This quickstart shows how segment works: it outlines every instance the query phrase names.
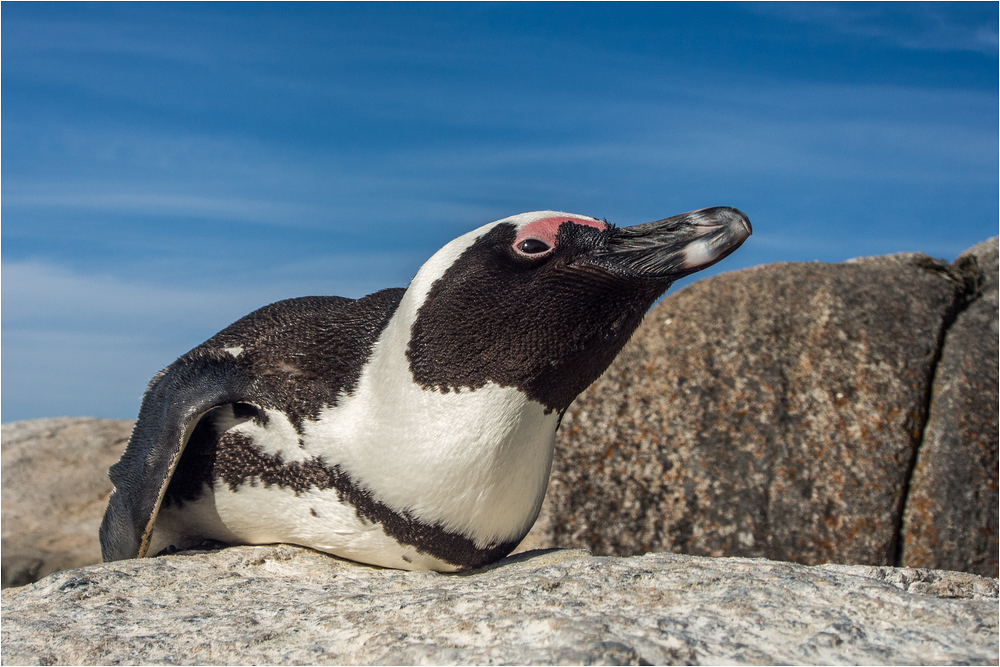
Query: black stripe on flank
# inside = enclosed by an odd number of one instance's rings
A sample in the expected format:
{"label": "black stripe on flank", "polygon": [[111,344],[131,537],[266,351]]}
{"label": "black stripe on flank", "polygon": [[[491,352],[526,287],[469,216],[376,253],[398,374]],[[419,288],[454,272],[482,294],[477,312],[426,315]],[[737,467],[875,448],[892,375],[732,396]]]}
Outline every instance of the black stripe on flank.
{"label": "black stripe on flank", "polygon": [[[193,437],[168,490],[167,498],[179,499],[185,490],[185,499],[191,499],[192,484],[196,483],[199,491],[204,483],[219,479],[236,493],[243,484],[271,486],[291,489],[298,494],[314,488],[318,490],[335,489],[341,501],[354,507],[357,515],[362,521],[380,524],[386,534],[401,543],[412,546],[421,552],[463,568],[475,568],[495,561],[507,555],[519,543],[520,538],[491,545],[485,548],[478,547],[473,540],[461,534],[449,531],[437,524],[427,524],[403,511],[398,511],[373,498],[370,491],[358,485],[338,465],[328,466],[320,459],[285,463],[280,455],[272,456],[261,451],[249,436],[236,432],[226,432],[219,438]],[[183,477],[183,488],[174,488]]]}

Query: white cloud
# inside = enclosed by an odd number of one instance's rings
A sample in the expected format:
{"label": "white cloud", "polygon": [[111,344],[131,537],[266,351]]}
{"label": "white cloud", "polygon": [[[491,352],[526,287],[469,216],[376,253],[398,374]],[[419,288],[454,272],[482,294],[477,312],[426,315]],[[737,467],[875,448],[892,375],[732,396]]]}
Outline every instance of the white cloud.
{"label": "white cloud", "polygon": [[[192,287],[179,287],[125,280],[109,274],[85,274],[47,263],[5,261],[2,266],[3,316],[2,334],[4,421],[48,416],[79,415],[122,418],[132,418],[149,378],[173,359],[256,308],[284,298],[324,293],[356,297],[386,287],[404,285],[409,276],[392,284],[380,280],[385,274],[407,270],[402,257],[384,254],[368,257],[345,254],[314,258],[304,265],[268,268],[251,280]],[[269,276],[284,275],[284,280],[268,281]],[[320,277],[335,273],[333,281]]]}
{"label": "white cloud", "polygon": [[[776,82],[766,85],[722,86],[665,79],[639,99],[603,102],[544,95],[521,101],[514,118],[540,118],[555,104],[587,109],[586,118],[574,118],[572,132],[546,133],[514,143],[482,131],[474,141],[389,145],[349,154],[233,136],[101,126],[41,127],[51,150],[89,167],[64,174],[29,171],[4,179],[4,209],[18,213],[72,211],[222,221],[307,229],[356,230],[370,224],[385,229],[445,223],[455,230],[520,210],[508,210],[511,201],[526,201],[529,207],[552,207],[541,195],[593,191],[593,180],[657,177],[666,182],[692,172],[717,180],[735,180],[747,177],[820,181],[831,178],[918,183],[979,181],[995,178],[995,125],[964,122],[996,108],[996,94],[956,90],[931,90],[885,86],[811,85]],[[18,132],[22,153],[34,149],[37,142]]]}
{"label": "white cloud", "polygon": [[[934,90],[876,85],[773,84],[744,87],[673,86],[670,90],[651,91],[647,99],[632,101],[628,114],[620,114],[615,130],[597,133],[581,132],[568,140],[540,142],[536,145],[474,146],[388,151],[386,157],[397,173],[425,179],[425,189],[441,188],[440,179],[466,179],[504,170],[504,184],[537,179],[537,171],[564,173],[567,182],[598,165],[625,175],[641,172],[670,176],[695,170],[723,180],[746,176],[806,179],[835,178],[903,182],[994,180],[996,128],[965,123],[956,109],[983,110],[996,107],[996,94],[955,90]],[[616,111],[593,104],[593,124],[610,123]]]}
{"label": "white cloud", "polygon": [[76,190],[63,183],[37,183],[26,186],[12,187],[10,193],[4,196],[4,207],[46,209],[57,208],[80,209],[116,213],[229,220],[251,223],[302,226],[325,217],[319,207],[290,202],[279,202],[240,197],[216,197],[182,193],[146,192],[140,190],[116,191],[95,191],[94,187]]}
{"label": "white cloud", "polygon": [[756,3],[746,7],[751,11],[801,22],[820,24],[845,35],[876,40],[898,47],[913,50],[954,51],[970,51],[996,56],[998,47],[995,3],[989,20],[978,20],[960,16],[964,11],[963,4],[972,6],[978,3],[939,3],[923,2],[867,3],[814,2],[790,3]]}
{"label": "white cloud", "polygon": [[110,275],[85,275],[45,263],[4,261],[2,268],[3,313],[2,342],[3,368],[3,416],[4,421],[51,416],[133,417],[149,377],[183,353],[249,310],[244,304],[248,295],[209,289],[191,290],[125,281]]}
{"label": "white cloud", "polygon": [[111,275],[82,275],[61,267],[37,262],[6,262],[2,265],[3,321],[5,329],[48,323],[71,323],[110,332],[119,329],[122,325],[131,326],[144,322],[152,327],[166,322],[216,318],[230,308],[233,300],[239,301],[245,295],[233,295],[220,290],[191,290],[128,282]]}
{"label": "white cloud", "polygon": [[195,328],[211,334],[251,311],[276,300],[308,295],[325,294],[356,298],[385,287],[404,286],[422,262],[415,252],[377,253],[365,254],[335,254],[317,255],[296,263],[246,267],[241,275],[220,275],[207,279],[201,284],[181,286],[124,279],[111,273],[87,274],[50,263],[29,261],[4,261],[2,267],[3,323],[5,329],[22,327],[45,328],[49,323],[110,332],[119,331],[123,327],[140,327],[143,332],[166,326],[172,329]]}

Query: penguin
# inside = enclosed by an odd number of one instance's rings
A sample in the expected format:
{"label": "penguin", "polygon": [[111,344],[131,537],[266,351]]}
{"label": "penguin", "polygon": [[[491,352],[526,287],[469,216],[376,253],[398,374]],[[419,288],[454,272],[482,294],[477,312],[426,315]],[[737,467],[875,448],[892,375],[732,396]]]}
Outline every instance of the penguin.
{"label": "penguin", "polygon": [[150,381],[125,453],[108,471],[114,486],[99,532],[104,561],[114,561],[210,545],[292,543],[363,563],[397,569],[449,572],[477,568],[506,556],[525,536],[538,516],[549,476],[556,430],[569,404],[609,366],[653,304],[675,280],[717,263],[738,248],[752,233],[748,217],[736,208],[716,206],[626,228],[596,218],[553,211],[526,213],[491,222],[446,244],[419,269],[407,288],[385,289],[361,298],[305,297],[276,302],[247,315],[173,362]]}

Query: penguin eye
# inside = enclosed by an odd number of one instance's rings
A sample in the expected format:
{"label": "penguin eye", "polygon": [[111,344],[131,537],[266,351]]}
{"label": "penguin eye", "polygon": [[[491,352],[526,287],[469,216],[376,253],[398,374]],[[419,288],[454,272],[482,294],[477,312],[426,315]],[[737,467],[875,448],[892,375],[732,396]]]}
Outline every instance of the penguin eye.
{"label": "penguin eye", "polygon": [[520,251],[526,254],[536,254],[543,253],[549,250],[550,246],[540,239],[528,238],[521,242],[518,247]]}

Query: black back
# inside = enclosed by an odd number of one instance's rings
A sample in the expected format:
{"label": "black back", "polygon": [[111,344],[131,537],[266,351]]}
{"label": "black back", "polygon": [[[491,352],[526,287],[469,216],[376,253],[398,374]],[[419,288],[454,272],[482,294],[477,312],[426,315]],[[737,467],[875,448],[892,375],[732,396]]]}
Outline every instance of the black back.
{"label": "black back", "polygon": [[[303,420],[317,415],[324,405],[335,405],[339,395],[352,392],[377,338],[396,309],[405,289],[388,289],[354,300],[337,297],[309,297],[278,302],[251,313],[177,360],[152,380],[144,397],[135,428],[122,458],[108,472],[115,487],[99,531],[104,561],[144,556],[158,509],[188,440],[204,414],[221,405],[245,403],[285,412],[299,430]],[[236,356],[225,348],[243,348]]]}

